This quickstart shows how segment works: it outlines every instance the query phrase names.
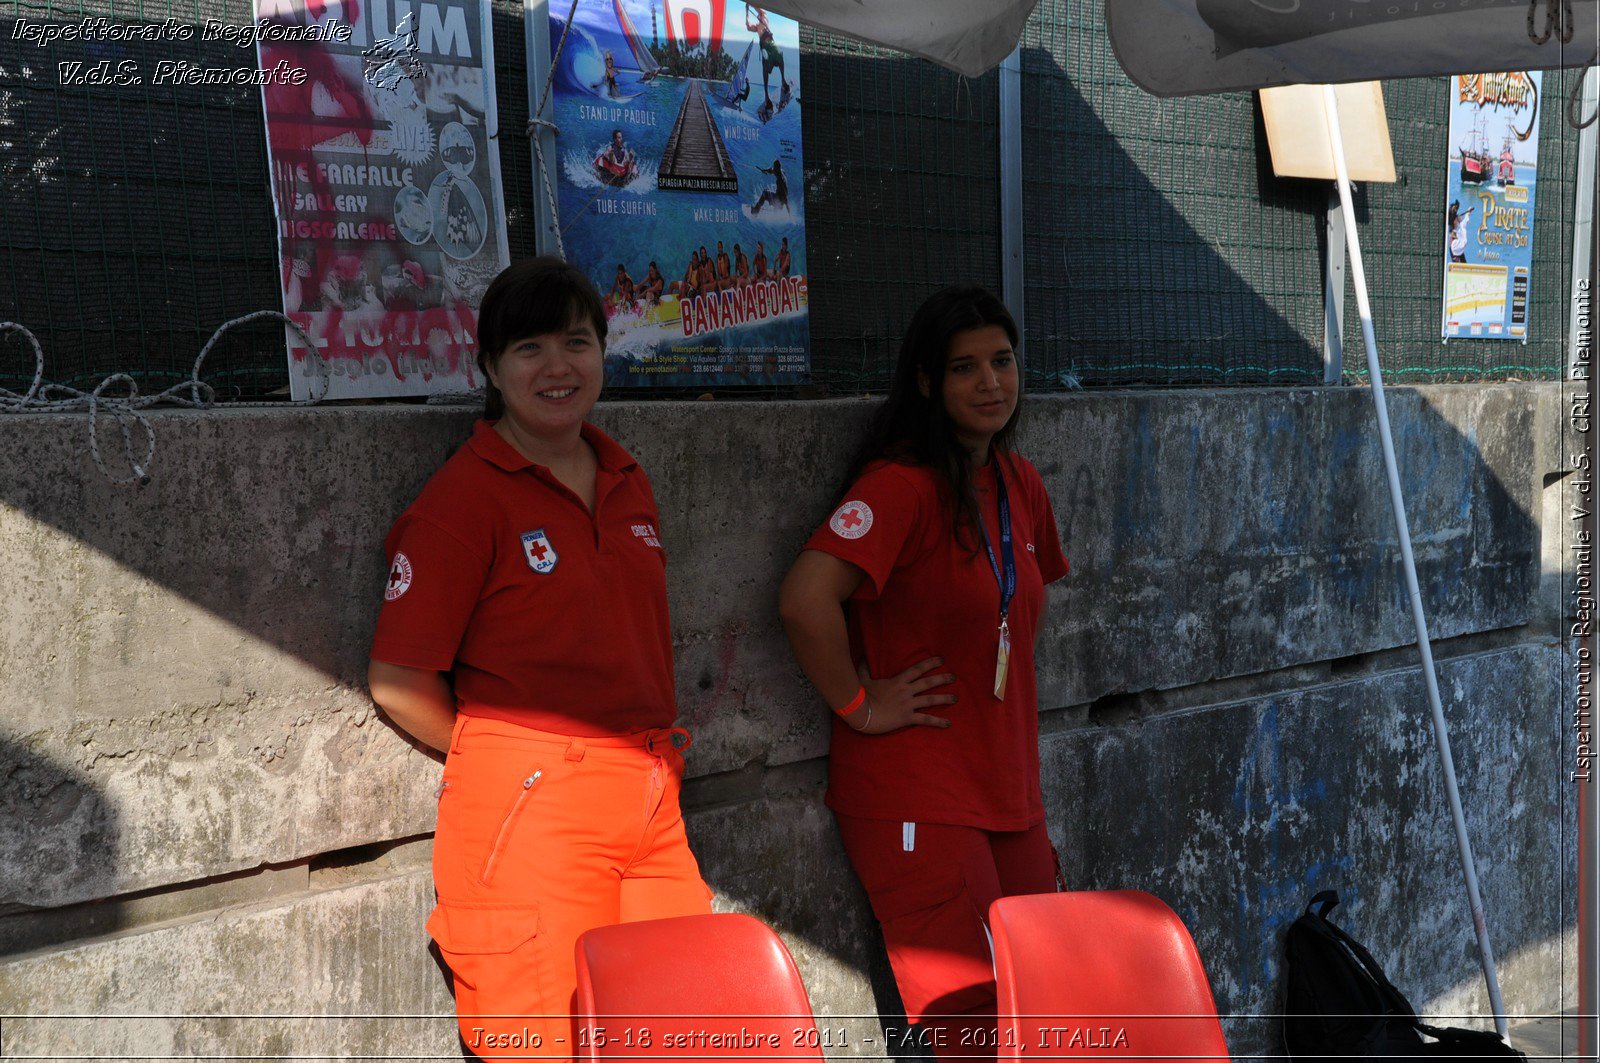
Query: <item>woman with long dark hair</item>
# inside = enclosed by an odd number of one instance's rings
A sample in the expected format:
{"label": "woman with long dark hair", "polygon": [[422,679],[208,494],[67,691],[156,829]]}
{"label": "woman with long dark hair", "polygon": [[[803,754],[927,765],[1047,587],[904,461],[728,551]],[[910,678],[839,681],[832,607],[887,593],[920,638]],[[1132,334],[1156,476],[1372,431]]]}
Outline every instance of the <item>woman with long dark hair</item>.
{"label": "woman with long dark hair", "polygon": [[827,801],[880,924],[907,1015],[925,1033],[939,1057],[993,1055],[995,993],[986,923],[988,905],[1000,896],[1055,890],[1059,876],[1041,799],[1033,646],[1044,604],[1044,586],[1067,573],[1050,504],[1038,471],[1010,448],[1022,391],[1015,322],[1000,300],[980,286],[943,289],[920,306],[907,330],[889,397],[878,411],[831,517],[808,541],[780,590],[780,612],[794,652],[808,678],[834,712]]}

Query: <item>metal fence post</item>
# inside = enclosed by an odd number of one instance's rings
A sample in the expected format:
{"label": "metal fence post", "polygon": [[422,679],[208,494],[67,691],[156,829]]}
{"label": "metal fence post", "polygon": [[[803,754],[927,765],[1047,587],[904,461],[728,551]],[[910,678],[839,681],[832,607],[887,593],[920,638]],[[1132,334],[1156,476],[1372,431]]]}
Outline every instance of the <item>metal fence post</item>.
{"label": "metal fence post", "polygon": [[1324,291],[1325,319],[1323,353],[1324,369],[1324,384],[1336,385],[1341,383],[1343,370],[1342,332],[1344,319],[1344,306],[1346,246],[1345,225],[1338,192],[1336,187],[1330,194],[1326,223],[1326,246],[1324,268]]}
{"label": "metal fence post", "polygon": [[[541,95],[550,72],[549,8],[548,0],[524,0],[524,22],[527,65],[528,112],[531,120],[542,118],[548,121],[553,113],[553,95],[543,114],[538,113]],[[551,217],[543,182],[547,177],[554,187],[555,137],[548,127],[534,126],[531,134],[543,148],[542,156],[548,175],[540,175],[541,151],[533,151],[533,215],[535,223],[535,246],[538,254],[556,254],[560,251],[557,239],[558,218]]]}
{"label": "metal fence post", "polygon": [[1025,345],[1026,339],[1023,243],[1022,126],[1020,80],[1020,45],[1003,61],[999,69],[1000,171],[1000,208],[1002,268],[1002,298],[1012,314]]}

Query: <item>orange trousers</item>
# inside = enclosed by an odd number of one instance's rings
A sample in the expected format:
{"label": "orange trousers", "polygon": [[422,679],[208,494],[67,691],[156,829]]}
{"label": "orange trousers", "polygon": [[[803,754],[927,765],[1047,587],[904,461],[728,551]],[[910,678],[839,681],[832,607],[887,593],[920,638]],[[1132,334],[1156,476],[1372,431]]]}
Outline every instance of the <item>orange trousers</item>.
{"label": "orange trousers", "polygon": [[622,922],[709,913],[711,894],[688,847],[679,801],[687,732],[675,728],[599,738],[566,736],[464,715],[457,720],[441,786],[433,862],[437,904],[427,924],[453,974],[459,1027],[465,1045],[481,1059],[564,1059],[579,1055],[572,1015],[576,983],[574,942],[587,929]]}

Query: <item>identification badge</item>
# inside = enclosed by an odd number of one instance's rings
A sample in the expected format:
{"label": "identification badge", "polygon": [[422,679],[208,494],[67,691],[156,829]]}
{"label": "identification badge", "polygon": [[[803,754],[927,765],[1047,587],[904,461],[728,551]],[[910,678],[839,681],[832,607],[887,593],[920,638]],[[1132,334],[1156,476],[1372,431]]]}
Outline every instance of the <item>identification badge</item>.
{"label": "identification badge", "polygon": [[1010,651],[1011,647],[1007,621],[1002,620],[999,631],[999,640],[994,687],[994,696],[1000,700],[1004,700],[1007,683]]}

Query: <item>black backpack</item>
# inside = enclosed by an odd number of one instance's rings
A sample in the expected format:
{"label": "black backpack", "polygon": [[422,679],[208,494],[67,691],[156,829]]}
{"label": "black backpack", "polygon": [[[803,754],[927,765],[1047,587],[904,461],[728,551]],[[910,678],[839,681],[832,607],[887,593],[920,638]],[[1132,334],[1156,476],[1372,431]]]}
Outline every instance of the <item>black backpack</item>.
{"label": "black backpack", "polygon": [[1292,1058],[1320,1063],[1338,1058],[1411,1058],[1431,1061],[1496,1057],[1525,1060],[1525,1055],[1511,1048],[1493,1033],[1421,1024],[1407,998],[1388,981],[1380,965],[1362,945],[1326,918],[1340,900],[1335,891],[1323,891],[1313,897],[1304,913],[1291,924],[1285,935],[1286,981],[1283,1032],[1286,1049]]}

